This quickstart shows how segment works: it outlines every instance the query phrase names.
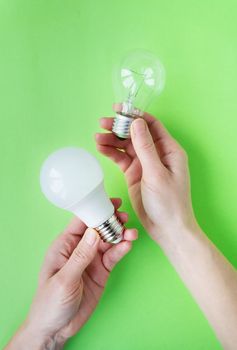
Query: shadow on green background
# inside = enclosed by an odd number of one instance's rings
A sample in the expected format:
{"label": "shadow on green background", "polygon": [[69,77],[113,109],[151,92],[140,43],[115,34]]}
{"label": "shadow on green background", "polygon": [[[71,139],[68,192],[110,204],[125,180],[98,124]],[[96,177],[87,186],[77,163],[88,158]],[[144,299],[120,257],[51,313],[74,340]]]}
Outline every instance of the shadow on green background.
{"label": "shadow on green background", "polygon": [[114,270],[103,298],[98,308],[88,323],[67,345],[65,349],[124,350],[160,349],[165,350],[216,350],[221,348],[203,315],[159,248],[148,237],[141,227],[131,209],[123,177],[117,168],[96,152],[93,137],[94,133],[99,130],[98,117],[112,114],[111,106],[114,99],[111,84],[111,73],[113,65],[124,52],[137,47],[151,50],[158,54],[166,67],[167,82],[164,94],[150,106],[150,112],[159,117],[188,152],[190,165],[194,206],[199,222],[208,235],[233,264],[237,266],[236,250],[237,246],[236,202],[237,190],[236,181],[237,109],[236,102],[237,80],[237,53],[236,36],[237,6],[235,1],[150,1],[75,1],[2,0],[0,4],[0,97],[1,207],[0,230],[1,234],[0,257],[1,280],[0,297],[0,346],[4,345],[26,315],[37,284],[37,275],[45,252],[49,244],[69,221],[71,215],[50,205],[40,193],[38,177],[42,161],[52,150],[68,145],[85,147],[99,158],[105,172],[106,186],[110,195],[123,197],[123,209],[130,213],[129,225],[139,227],[140,239],[134,245],[134,249]]}

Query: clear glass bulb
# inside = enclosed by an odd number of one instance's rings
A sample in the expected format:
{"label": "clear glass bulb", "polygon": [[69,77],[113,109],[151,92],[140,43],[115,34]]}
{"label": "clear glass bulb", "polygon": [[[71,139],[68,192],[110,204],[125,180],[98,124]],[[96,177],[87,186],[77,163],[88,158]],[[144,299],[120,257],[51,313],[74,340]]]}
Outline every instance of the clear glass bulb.
{"label": "clear glass bulb", "polygon": [[83,149],[71,147],[67,147],[56,151],[49,156],[42,165],[40,176],[40,182],[42,191],[49,201],[59,207],[70,211],[80,218],[88,227],[96,228],[103,240],[110,243],[117,243],[121,241],[124,228],[114,213],[114,207],[107,195],[104,188],[103,173],[99,164],[95,157]]}
{"label": "clear glass bulb", "polygon": [[114,71],[113,79],[116,102],[122,103],[122,109],[115,117],[112,131],[120,138],[125,139],[130,137],[130,126],[134,118],[141,117],[153,98],[161,93],[164,87],[165,81],[165,70],[162,64],[154,54],[145,50],[139,50],[137,49],[127,54],[121,61]]}

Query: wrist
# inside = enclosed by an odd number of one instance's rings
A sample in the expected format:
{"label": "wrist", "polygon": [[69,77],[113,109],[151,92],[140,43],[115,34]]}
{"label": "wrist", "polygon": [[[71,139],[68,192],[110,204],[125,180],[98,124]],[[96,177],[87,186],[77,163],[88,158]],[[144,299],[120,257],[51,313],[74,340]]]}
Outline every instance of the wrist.
{"label": "wrist", "polygon": [[36,331],[34,329],[26,320],[16,334],[10,342],[6,348],[6,350],[29,350],[27,349],[35,350],[58,350],[62,349],[66,341],[66,340],[56,334],[52,335],[46,335],[40,334]]}
{"label": "wrist", "polygon": [[182,249],[189,242],[189,238],[197,238],[203,235],[202,231],[197,222],[195,216],[189,219],[191,220],[173,222],[166,226],[162,228],[158,227],[152,227],[152,235],[154,239],[160,246],[163,250],[170,249],[178,249],[178,248]]}

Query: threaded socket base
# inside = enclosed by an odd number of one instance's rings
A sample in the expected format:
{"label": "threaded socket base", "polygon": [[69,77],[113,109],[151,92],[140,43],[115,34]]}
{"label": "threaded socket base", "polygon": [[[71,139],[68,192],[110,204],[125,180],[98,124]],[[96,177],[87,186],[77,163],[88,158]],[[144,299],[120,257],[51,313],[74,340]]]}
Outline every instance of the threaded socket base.
{"label": "threaded socket base", "polygon": [[99,226],[95,228],[99,234],[102,240],[107,243],[116,244],[122,241],[123,237],[124,227],[120,221],[114,213],[109,219]]}
{"label": "threaded socket base", "polygon": [[112,130],[113,133],[121,139],[126,139],[130,138],[130,128],[131,124],[136,117],[131,116],[129,115],[125,115],[117,113],[114,119]]}

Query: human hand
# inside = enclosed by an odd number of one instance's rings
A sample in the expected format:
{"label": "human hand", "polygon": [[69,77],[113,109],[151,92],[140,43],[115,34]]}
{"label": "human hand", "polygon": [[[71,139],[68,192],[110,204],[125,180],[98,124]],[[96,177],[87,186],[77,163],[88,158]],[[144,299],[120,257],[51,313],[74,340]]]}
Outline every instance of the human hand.
{"label": "human hand", "polygon": [[[131,140],[120,140],[112,133],[96,134],[97,149],[118,164],[124,173],[127,181],[130,197],[134,208],[146,229],[154,239],[161,247],[204,313],[224,348],[229,350],[236,349],[237,339],[236,333],[237,317],[237,275],[236,270],[218,250],[199,227],[193,212],[190,193],[190,185],[187,156],[185,152],[181,147],[171,136],[161,123],[146,112],[143,119],[136,119],[131,125]],[[100,124],[105,129],[111,131],[113,118],[102,118]],[[119,110],[121,106],[115,104],[115,110]]]}
{"label": "human hand", "polygon": [[[167,236],[172,233],[174,227],[178,233],[177,228],[188,227],[197,225],[193,212],[190,193],[190,183],[187,157],[186,153],[160,122],[148,113],[144,113],[143,119],[138,119],[134,120],[131,126],[131,139],[121,140],[111,133],[96,133],[97,150],[117,163],[124,173],[127,182],[129,193],[133,207],[143,225],[155,241],[159,242],[163,235]],[[100,118],[100,126],[106,130],[111,131],[113,122],[113,118]],[[121,110],[121,104],[115,104],[113,109],[117,112]]]}
{"label": "human hand", "polygon": [[[9,344],[5,350],[42,349],[61,349],[67,339],[76,334],[93,312],[103,292],[107,280],[112,269],[129,251],[132,245],[132,241],[137,238],[137,231],[134,229],[126,229],[124,233],[124,240],[118,244],[113,246],[102,241],[94,229],[86,229],[86,226],[78,218],[74,218],[62,234],[53,242],[46,255],[45,260],[40,273],[38,289],[30,310],[29,315],[17,334]],[[124,224],[128,218],[126,213],[122,212],[116,212],[119,218]],[[113,199],[112,202],[117,210],[121,204],[121,199]]]}

